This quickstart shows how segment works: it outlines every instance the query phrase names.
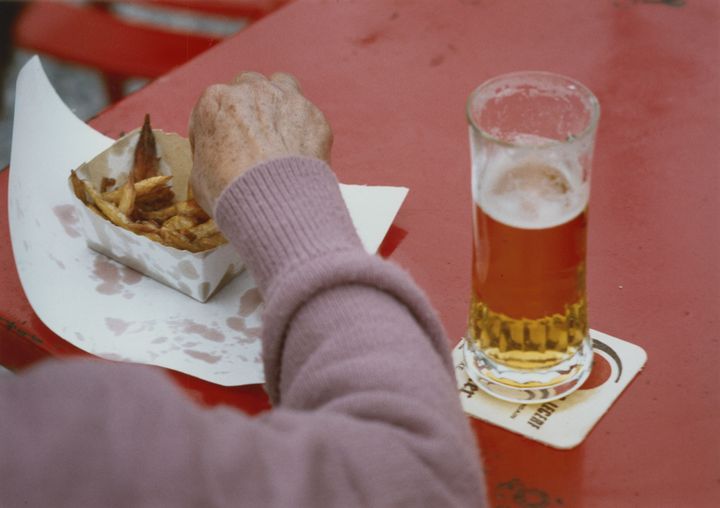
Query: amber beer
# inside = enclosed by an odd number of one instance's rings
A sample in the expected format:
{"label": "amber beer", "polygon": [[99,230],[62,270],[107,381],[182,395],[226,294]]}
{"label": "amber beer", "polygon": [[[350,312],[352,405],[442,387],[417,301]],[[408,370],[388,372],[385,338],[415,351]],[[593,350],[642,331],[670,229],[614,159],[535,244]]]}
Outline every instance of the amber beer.
{"label": "amber beer", "polygon": [[540,162],[525,162],[520,165],[501,168],[492,175],[475,203],[472,284],[473,289],[469,336],[475,347],[494,362],[511,368],[528,369],[548,368],[563,362],[577,353],[588,333],[585,287],[586,232],[587,226],[587,193],[582,184],[574,181],[568,171]]}
{"label": "amber beer", "polygon": [[471,94],[467,105],[472,163],[473,226],[472,295],[464,354],[466,372],[479,388],[499,398],[515,402],[544,402],[566,396],[581,385],[589,374],[592,361],[592,348],[589,336],[585,282],[587,221],[591,163],[599,111],[597,100],[587,88],[572,79],[545,72],[524,72],[499,76],[484,83]]}

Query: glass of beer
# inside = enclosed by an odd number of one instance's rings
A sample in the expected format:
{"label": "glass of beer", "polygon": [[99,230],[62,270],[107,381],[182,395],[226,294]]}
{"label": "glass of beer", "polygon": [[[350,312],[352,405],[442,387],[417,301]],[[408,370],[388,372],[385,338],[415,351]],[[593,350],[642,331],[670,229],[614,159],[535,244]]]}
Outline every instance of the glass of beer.
{"label": "glass of beer", "polygon": [[470,96],[467,103],[472,163],[473,230],[472,295],[468,332],[464,348],[466,370],[479,388],[501,399],[525,403],[543,402],[564,397],[579,387],[589,375],[592,362],[592,346],[588,331],[586,287],[586,235],[592,153],[600,111],[597,99],[585,86],[567,77],[545,72],[519,72],[496,77],[479,86]]}

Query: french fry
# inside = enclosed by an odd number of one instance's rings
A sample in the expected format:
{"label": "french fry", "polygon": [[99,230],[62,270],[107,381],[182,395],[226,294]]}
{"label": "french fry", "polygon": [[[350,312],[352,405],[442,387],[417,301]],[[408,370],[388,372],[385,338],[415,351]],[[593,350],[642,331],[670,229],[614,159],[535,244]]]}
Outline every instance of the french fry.
{"label": "french fry", "polygon": [[133,174],[129,173],[127,182],[126,182],[121,189],[122,190],[118,206],[119,211],[128,217],[132,217],[133,213],[136,196],[136,192],[133,179]]}
{"label": "french fry", "polygon": [[162,238],[159,234],[155,232],[150,232],[152,233],[144,233],[143,236],[155,242],[163,244],[163,240]]}
{"label": "french fry", "polygon": [[84,180],[83,182],[86,192],[93,204],[102,212],[105,217],[116,225],[127,229],[127,226],[130,225],[130,221],[127,216],[120,211],[114,204],[104,199],[100,193],[94,189],[90,183]]}
{"label": "french fry", "polygon": [[178,214],[196,218],[198,222],[204,222],[210,219],[206,212],[193,200],[188,200],[176,203],[177,212]]}
{"label": "french fry", "polygon": [[175,194],[171,187],[160,187],[146,194],[139,196],[138,201],[146,207],[150,209],[158,209],[156,208],[167,206],[173,202],[175,198]]}
{"label": "french fry", "polygon": [[[136,199],[144,198],[147,196],[152,196],[156,193],[162,191],[165,189],[169,189],[166,185],[172,177],[168,175],[160,175],[141,180],[134,180]],[[118,205],[122,192],[123,187],[102,194],[103,199]]]}
{"label": "french fry", "polygon": [[71,184],[73,191],[77,198],[81,200],[84,204],[88,204],[88,200],[86,195],[85,186],[82,180],[79,178],[74,170],[72,170],[70,178]]}
{"label": "french fry", "polygon": [[206,250],[212,249],[224,244],[228,242],[221,233],[217,233],[209,236],[198,238],[193,242],[193,244],[197,250],[195,252],[200,252]]}
{"label": "french fry", "polygon": [[189,232],[197,239],[209,237],[220,233],[217,225],[214,220],[210,219],[203,223],[194,226],[189,228]]}
{"label": "french fry", "polygon": [[189,230],[198,224],[191,218],[186,216],[180,215],[175,215],[164,222],[162,226],[163,229],[168,229],[185,233],[185,231]]}
{"label": "french fry", "polygon": [[152,220],[161,223],[176,215],[177,213],[176,204],[171,204],[171,205],[155,210],[151,209],[145,210],[140,209],[136,210],[137,214],[143,218],[147,220]]}
{"label": "french fry", "polygon": [[103,214],[95,205],[91,204],[87,204],[87,207],[93,212],[102,218],[106,218]]}
{"label": "french fry", "polygon": [[162,242],[167,245],[182,250],[196,251],[191,241],[191,240],[181,233],[170,229],[161,228],[158,233],[162,239]]}
{"label": "french fry", "polygon": [[130,223],[127,228],[128,229],[138,234],[155,233],[159,232],[159,226],[151,221],[136,221]]}

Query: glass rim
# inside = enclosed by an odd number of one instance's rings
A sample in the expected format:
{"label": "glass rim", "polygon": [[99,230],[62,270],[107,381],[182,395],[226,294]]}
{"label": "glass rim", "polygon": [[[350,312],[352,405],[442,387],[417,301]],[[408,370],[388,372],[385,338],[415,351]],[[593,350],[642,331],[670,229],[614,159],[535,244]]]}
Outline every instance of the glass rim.
{"label": "glass rim", "polygon": [[547,71],[516,71],[495,76],[483,82],[470,93],[466,103],[466,116],[468,123],[473,130],[489,141],[505,146],[519,148],[528,148],[526,144],[504,140],[492,135],[478,125],[472,115],[471,108],[481,91],[494,83],[507,80],[511,78],[524,76],[529,77],[544,77],[559,78],[564,81],[575,86],[579,92],[587,97],[591,108],[590,119],[584,130],[568,139],[562,140],[552,140],[546,143],[538,145],[532,145],[532,148],[544,148],[571,144],[579,141],[591,135],[597,127],[600,116],[600,104],[594,93],[586,86],[577,80],[561,74]]}

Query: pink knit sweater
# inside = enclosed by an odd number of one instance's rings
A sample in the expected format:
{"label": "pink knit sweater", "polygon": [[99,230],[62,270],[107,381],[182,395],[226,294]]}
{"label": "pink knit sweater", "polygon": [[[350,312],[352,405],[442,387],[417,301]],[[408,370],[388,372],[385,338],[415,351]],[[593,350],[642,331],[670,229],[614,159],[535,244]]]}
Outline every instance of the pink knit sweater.
{"label": "pink knit sweater", "polygon": [[265,299],[263,347],[267,389],[275,409],[254,418],[228,408],[205,409],[194,404],[155,368],[86,360],[48,361],[18,376],[0,378],[0,506],[60,507],[231,506],[265,507],[475,507],[485,505],[484,488],[476,444],[458,402],[446,339],[436,315],[410,277],[396,266],[364,252],[340,195],[334,175],[324,163],[313,159],[289,158],[262,163],[233,183],[222,195],[215,211],[218,224],[246,261]]}

